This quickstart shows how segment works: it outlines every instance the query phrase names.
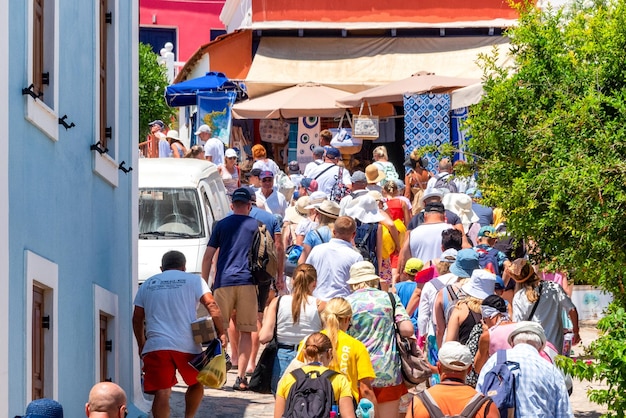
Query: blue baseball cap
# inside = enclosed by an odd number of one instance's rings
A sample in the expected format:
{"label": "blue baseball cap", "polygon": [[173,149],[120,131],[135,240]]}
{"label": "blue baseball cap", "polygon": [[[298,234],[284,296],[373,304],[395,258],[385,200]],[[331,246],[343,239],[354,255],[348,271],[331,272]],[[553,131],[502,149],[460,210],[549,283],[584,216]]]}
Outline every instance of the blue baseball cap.
{"label": "blue baseball cap", "polygon": [[336,148],[326,146],[328,147],[324,147],[325,149],[326,157],[330,158],[331,159],[337,159],[341,157],[341,155],[340,151]]}
{"label": "blue baseball cap", "polygon": [[480,237],[495,238],[497,237],[497,233],[494,227],[489,225],[488,225],[481,227],[479,231],[477,236]]}

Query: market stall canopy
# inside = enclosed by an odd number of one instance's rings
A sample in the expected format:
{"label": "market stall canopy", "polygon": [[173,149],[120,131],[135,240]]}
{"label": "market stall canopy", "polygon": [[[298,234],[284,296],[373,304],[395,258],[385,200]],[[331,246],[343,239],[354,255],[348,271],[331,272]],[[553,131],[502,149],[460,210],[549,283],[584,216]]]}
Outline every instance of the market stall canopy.
{"label": "market stall canopy", "polygon": [[422,71],[413,75],[410,77],[344,97],[338,100],[338,104],[351,107],[359,106],[362,102],[366,101],[370,104],[391,103],[403,103],[403,94],[408,93],[417,94],[429,92],[447,93],[456,89],[474,84],[479,83],[478,79],[441,76]]}
{"label": "market stall canopy", "polygon": [[309,81],[354,93],[407,78],[422,68],[441,76],[480,79],[484,72],[476,62],[480,54],[491,55],[496,49],[499,53],[495,64],[499,67],[508,67],[514,62],[509,53],[509,39],[503,36],[431,37],[357,37],[335,38],[307,37],[276,37],[262,36],[245,81],[249,97],[254,98],[291,86]]}
{"label": "market stall canopy", "polygon": [[233,114],[236,118],[259,119],[270,119],[304,117],[308,116],[329,117],[339,117],[344,113],[347,106],[337,106],[336,101],[340,98],[345,97],[348,92],[314,83],[303,83],[253,99],[238,103],[233,106]]}
{"label": "market stall canopy", "polygon": [[467,86],[460,88],[451,92],[450,94],[451,98],[451,110],[467,107],[471,105],[476,104],[480,101],[485,92],[484,91],[482,83],[478,83]]}
{"label": "market stall canopy", "polygon": [[241,87],[220,72],[207,72],[204,76],[192,79],[179,83],[167,86],[165,92],[166,103],[171,107],[178,107],[196,105],[196,96],[198,92],[220,91],[229,90],[234,90],[238,92],[238,97],[242,92]]}

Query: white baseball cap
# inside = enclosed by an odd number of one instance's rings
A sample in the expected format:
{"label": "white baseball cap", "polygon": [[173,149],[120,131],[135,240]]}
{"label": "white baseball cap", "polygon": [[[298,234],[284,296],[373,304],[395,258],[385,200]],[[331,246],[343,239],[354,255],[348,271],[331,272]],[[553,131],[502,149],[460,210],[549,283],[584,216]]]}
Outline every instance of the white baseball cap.
{"label": "white baseball cap", "polygon": [[204,124],[198,128],[198,130],[193,134],[198,135],[201,133],[210,133],[212,132],[210,127],[208,125]]}

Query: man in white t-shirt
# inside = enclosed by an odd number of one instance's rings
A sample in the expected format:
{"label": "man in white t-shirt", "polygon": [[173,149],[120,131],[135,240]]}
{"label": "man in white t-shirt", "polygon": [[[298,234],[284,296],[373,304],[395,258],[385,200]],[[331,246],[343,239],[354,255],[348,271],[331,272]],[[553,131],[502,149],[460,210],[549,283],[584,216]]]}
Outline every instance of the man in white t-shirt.
{"label": "man in white t-shirt", "polygon": [[171,392],[172,382],[176,382],[177,370],[188,386],[185,397],[187,412],[193,416],[197,410],[204,394],[203,385],[196,380],[198,372],[187,363],[202,351],[202,345],[194,341],[190,324],[196,320],[196,307],[199,301],[205,306],[212,318],[223,347],[227,345],[227,337],[220,309],[215,301],[206,281],[199,276],[185,272],[186,259],[182,253],[177,251],[168,251],[162,258],[161,273],[151,277],[140,286],[134,301],[134,309],[132,321],[134,334],[139,348],[139,354],[143,362],[144,380],[144,392],[154,395],[152,410],[154,417],[169,416],[169,399]]}
{"label": "man in white t-shirt", "polygon": [[266,211],[275,215],[279,215],[284,218],[286,209],[289,205],[284,195],[274,188],[274,174],[270,171],[263,171],[258,175],[261,182],[261,188],[256,191],[256,198],[257,206],[266,210]]}
{"label": "man in white t-shirt", "polygon": [[351,180],[349,170],[337,165],[341,157],[340,151],[338,149],[326,146],[325,151],[324,163],[320,164],[309,176],[318,182],[318,190],[324,192],[329,197],[332,189],[338,181],[339,174],[340,170],[343,174],[342,177],[344,185],[349,188],[351,187]]}
{"label": "man in white t-shirt", "polygon": [[404,271],[404,265],[409,258],[418,258],[425,262],[438,258],[441,253],[442,237],[441,232],[452,227],[451,225],[445,222],[445,209],[443,204],[439,202],[427,203],[424,213],[424,223],[410,231],[409,238],[405,242],[400,253],[398,269]]}
{"label": "man in white t-shirt", "polygon": [[224,143],[220,139],[215,137],[211,137],[212,130],[207,124],[202,124],[195,133],[204,143],[205,159],[212,162],[216,165],[224,164]]}
{"label": "man in white t-shirt", "polygon": [[304,178],[310,178],[315,169],[320,165],[324,163],[324,148],[320,146],[313,147],[313,161],[308,163],[305,167],[303,174]]}

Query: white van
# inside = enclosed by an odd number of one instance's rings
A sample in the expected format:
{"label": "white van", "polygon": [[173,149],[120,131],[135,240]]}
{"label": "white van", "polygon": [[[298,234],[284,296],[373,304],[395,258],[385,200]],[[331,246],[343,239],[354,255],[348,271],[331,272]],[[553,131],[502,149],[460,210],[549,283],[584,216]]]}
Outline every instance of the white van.
{"label": "white van", "polygon": [[161,258],[168,250],[177,250],[185,254],[187,272],[200,274],[203,256],[215,222],[225,217],[229,210],[229,201],[222,180],[214,163],[197,159],[152,158],[154,159],[139,159],[138,170],[139,200],[138,275],[140,284],[153,275],[160,273]]}

